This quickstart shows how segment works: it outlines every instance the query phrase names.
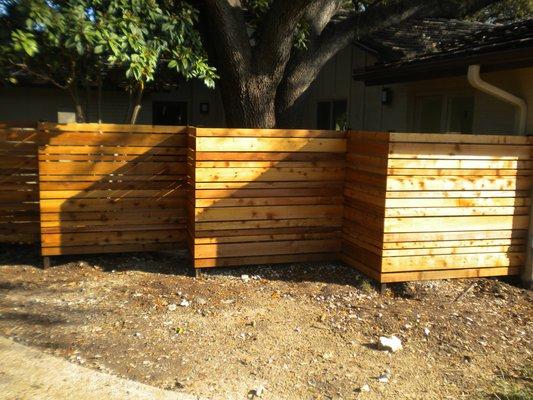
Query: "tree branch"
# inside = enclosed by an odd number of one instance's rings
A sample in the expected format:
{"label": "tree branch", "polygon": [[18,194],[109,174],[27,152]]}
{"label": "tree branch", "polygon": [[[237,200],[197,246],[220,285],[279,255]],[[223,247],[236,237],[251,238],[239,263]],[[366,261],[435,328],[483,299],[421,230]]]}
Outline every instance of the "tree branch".
{"label": "tree branch", "polygon": [[[268,11],[260,28],[259,37],[259,41],[254,50],[254,57],[257,74],[269,74],[275,85],[281,80],[286,64],[289,60],[298,23],[300,22],[310,6],[319,0],[312,2],[308,0],[274,0]],[[329,0],[330,3],[335,0]]]}
{"label": "tree branch", "polygon": [[29,74],[34,76],[47,82],[49,82],[54,85],[60,89],[65,90],[67,89],[69,85],[63,85],[58,82],[51,77],[37,72],[30,69],[27,65],[27,64],[22,63],[10,62],[13,66],[18,68],[24,71]]}
{"label": "tree branch", "polygon": [[201,3],[203,4],[202,11],[208,18],[208,26],[207,31],[213,50],[216,54],[218,63],[224,63],[224,66],[218,66],[228,70],[226,72],[243,77],[250,73],[252,56],[251,52],[251,48],[247,32],[242,8],[240,0],[203,0]]}
{"label": "tree branch", "polygon": [[311,40],[319,36],[330,21],[342,8],[344,1],[342,0],[320,0],[309,6],[305,18],[309,25],[310,29]]}

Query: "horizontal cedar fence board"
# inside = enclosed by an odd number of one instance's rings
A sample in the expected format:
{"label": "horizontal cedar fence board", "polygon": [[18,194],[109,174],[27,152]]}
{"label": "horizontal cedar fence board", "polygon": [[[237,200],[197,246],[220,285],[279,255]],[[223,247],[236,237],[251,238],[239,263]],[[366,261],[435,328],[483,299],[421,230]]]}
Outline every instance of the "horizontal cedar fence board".
{"label": "horizontal cedar fence board", "polygon": [[189,166],[191,181],[190,239],[196,268],[250,264],[299,262],[337,259],[341,249],[341,237],[343,206],[342,192],[345,170],[344,154],[346,149],[345,133],[332,131],[232,129],[196,128],[190,132],[190,139],[193,143],[194,151],[190,153]]}
{"label": "horizontal cedar fence board", "polygon": [[195,137],[257,137],[264,138],[269,137],[276,138],[301,138],[340,138],[342,139],[346,137],[346,133],[342,131],[320,130],[292,129],[237,129],[215,128],[203,128],[195,132]]}
{"label": "horizontal cedar fence board", "polygon": [[41,247],[41,254],[44,256],[50,256],[74,254],[89,254],[110,253],[133,252],[153,251],[170,250],[175,250],[177,246],[176,242],[162,243],[145,243],[123,244],[107,244],[104,246],[74,246]]}
{"label": "horizontal cedar fence board", "polygon": [[[129,134],[142,133],[148,133],[181,134],[186,128],[182,126],[146,125],[113,124],[81,123],[75,123],[59,124],[48,122],[44,122],[37,125],[40,130],[52,132],[92,132],[109,133],[120,132]],[[121,145],[119,142],[117,145]]]}
{"label": "horizontal cedar fence board", "polygon": [[195,161],[211,161],[215,160],[219,162],[222,161],[280,161],[285,162],[300,161],[314,163],[312,162],[339,161],[339,156],[338,152],[332,152],[322,153],[314,152],[310,153],[306,152],[292,152],[288,151],[280,152],[232,152],[216,151],[195,153]]}
{"label": "horizontal cedar fence board", "polygon": [[343,138],[338,139],[318,138],[293,138],[292,136],[271,138],[257,137],[252,138],[248,137],[234,137],[227,136],[223,137],[196,137],[196,152],[219,152],[223,151],[232,152],[311,152],[345,153],[346,149],[346,140]]}
{"label": "horizontal cedar fence board", "polygon": [[[533,145],[533,136],[502,135],[464,134],[459,133],[457,134],[449,133],[445,134],[423,133],[410,133],[392,132],[387,134],[390,142],[402,142],[425,143],[435,143],[440,144],[445,143],[454,144],[477,144],[506,145]],[[362,135],[366,136],[367,132],[363,132]]]}
{"label": "horizontal cedar fence board", "polygon": [[382,282],[517,274],[525,262],[526,238],[529,221],[530,193],[533,183],[533,138],[522,136],[349,132],[343,234],[343,258],[346,263]]}
{"label": "horizontal cedar fence board", "polygon": [[21,122],[12,122],[10,123],[0,123],[0,241],[14,243],[34,243],[39,241],[39,197],[38,176],[37,141],[36,124]]}
{"label": "horizontal cedar fence board", "polygon": [[171,126],[139,126],[104,124],[59,124],[41,123],[39,127],[39,175],[42,255],[155,250],[181,247],[186,243],[187,168],[186,163],[187,128]]}
{"label": "horizontal cedar fence board", "polygon": [[432,271],[416,271],[410,272],[390,273],[379,275],[379,278],[382,283],[390,283],[410,281],[432,280],[458,278],[475,278],[499,276],[514,275],[518,275],[520,272],[520,267],[498,267],[494,268],[479,268],[451,269]]}
{"label": "horizontal cedar fence board", "polygon": [[[343,200],[342,196],[332,196],[319,196],[307,197],[303,196],[295,197],[288,196],[274,197],[253,197],[231,198],[233,197],[219,199],[215,198],[197,198],[195,203],[196,207],[212,207],[216,208],[241,206],[239,207],[250,206],[286,206],[297,205],[338,204],[342,204]],[[302,194],[298,191],[300,195]]]}

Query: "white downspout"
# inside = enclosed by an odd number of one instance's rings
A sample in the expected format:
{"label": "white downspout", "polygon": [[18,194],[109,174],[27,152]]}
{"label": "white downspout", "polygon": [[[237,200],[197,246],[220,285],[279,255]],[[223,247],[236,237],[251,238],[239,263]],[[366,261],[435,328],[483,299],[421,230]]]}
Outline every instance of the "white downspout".
{"label": "white downspout", "polygon": [[510,104],[518,108],[518,117],[515,124],[517,133],[524,136],[526,125],[527,107],[526,103],[523,99],[492,85],[487,82],[482,80],[480,76],[480,65],[478,64],[469,66],[467,75],[469,83],[475,88],[483,92],[493,96]]}

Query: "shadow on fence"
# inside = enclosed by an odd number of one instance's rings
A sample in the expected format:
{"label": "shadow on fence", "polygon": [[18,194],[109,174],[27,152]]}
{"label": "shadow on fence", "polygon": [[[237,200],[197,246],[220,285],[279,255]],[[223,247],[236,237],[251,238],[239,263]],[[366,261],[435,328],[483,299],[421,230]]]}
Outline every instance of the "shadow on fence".
{"label": "shadow on fence", "polygon": [[112,253],[173,249],[184,245],[186,225],[185,148],[186,140],[185,127],[137,127],[125,126],[71,125],[61,126],[42,123],[40,135],[42,143],[39,153],[41,232],[42,255],[46,256],[69,254]]}

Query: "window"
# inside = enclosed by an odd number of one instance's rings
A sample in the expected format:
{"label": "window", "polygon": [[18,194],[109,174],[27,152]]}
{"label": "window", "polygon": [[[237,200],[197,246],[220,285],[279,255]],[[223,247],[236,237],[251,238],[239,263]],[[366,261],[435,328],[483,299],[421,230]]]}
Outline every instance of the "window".
{"label": "window", "polygon": [[459,132],[472,133],[473,111],[474,102],[472,97],[448,97],[447,128],[447,132]]}
{"label": "window", "polygon": [[317,129],[332,130],[342,130],[346,129],[347,123],[347,100],[336,100],[334,101],[322,101],[317,103]]}
{"label": "window", "polygon": [[152,123],[155,125],[187,125],[188,121],[187,114],[187,102],[174,102],[158,101],[154,101],[152,107]]}
{"label": "window", "polygon": [[417,107],[418,116],[417,117],[418,123],[417,130],[420,132],[441,132],[441,125],[443,102],[443,96],[426,96],[418,98]]}
{"label": "window", "polygon": [[419,132],[455,132],[472,133],[473,112],[474,104],[473,97],[465,96],[456,96],[434,95],[432,96],[421,96],[416,98],[415,113],[415,129]]}

